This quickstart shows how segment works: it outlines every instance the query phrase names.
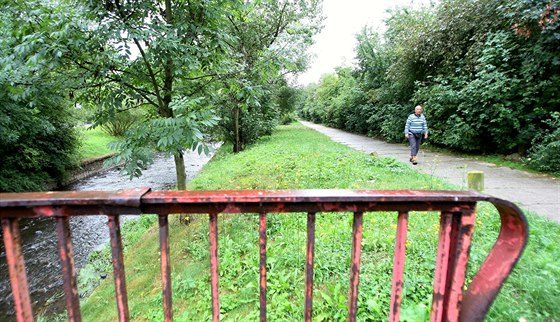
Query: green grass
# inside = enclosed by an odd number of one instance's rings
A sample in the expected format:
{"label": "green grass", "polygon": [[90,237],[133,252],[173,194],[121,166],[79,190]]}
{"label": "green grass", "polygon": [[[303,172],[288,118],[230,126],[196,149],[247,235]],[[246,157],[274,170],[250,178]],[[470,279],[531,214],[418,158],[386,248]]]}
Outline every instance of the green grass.
{"label": "green grass", "polygon": [[80,132],[81,144],[78,152],[80,160],[89,159],[102,156],[109,154],[114,152],[107,147],[108,143],[115,141],[115,137],[112,136],[102,131],[100,127],[97,127],[93,129],[81,129]]}
{"label": "green grass", "polygon": [[[236,155],[229,153],[231,147],[223,147],[215,157],[189,185],[189,189],[274,189],[335,188],[380,189],[454,189],[439,179],[418,173],[395,160],[366,155],[331,141],[327,137],[298,125],[280,126],[272,136]],[[524,255],[487,316],[489,321],[517,321],[523,317],[530,321],[555,321],[560,314],[560,266],[557,261],[560,256],[557,240],[560,235],[560,226],[530,214],[531,237]],[[220,293],[222,321],[258,321],[258,214],[219,215]],[[301,320],[303,308],[306,220],[305,214],[268,214],[268,320],[273,321]],[[172,217],[170,228],[170,247],[175,321],[210,321],[211,310],[209,276],[208,233],[207,216],[199,215],[187,226],[181,225]],[[322,213],[316,217],[314,321],[344,321],[346,317],[352,215],[348,214]],[[396,215],[387,213],[365,213],[364,219],[358,317],[361,322],[387,320],[390,297],[392,258],[395,237]],[[125,259],[131,316],[136,321],[163,321],[158,252],[158,227],[145,225],[147,218],[140,227],[149,227],[144,234],[133,224],[124,231],[126,246]],[[429,314],[438,229],[438,214],[429,212],[414,212],[410,214],[402,318],[409,321],[424,321]],[[477,269],[496,237],[499,224],[495,208],[482,203],[478,210],[468,280]],[[109,275],[82,305],[84,321],[116,321],[113,280]],[[111,264],[106,258],[103,270]]]}

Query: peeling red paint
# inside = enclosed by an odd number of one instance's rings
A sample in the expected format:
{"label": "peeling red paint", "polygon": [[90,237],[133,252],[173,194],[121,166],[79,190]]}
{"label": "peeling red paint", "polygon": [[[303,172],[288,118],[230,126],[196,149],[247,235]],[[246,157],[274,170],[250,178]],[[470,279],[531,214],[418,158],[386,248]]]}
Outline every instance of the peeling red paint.
{"label": "peeling red paint", "polygon": [[266,278],[267,272],[266,263],[267,255],[266,257],[267,237],[266,230],[267,226],[267,222],[266,213],[260,213],[259,220],[259,252],[260,258],[259,262],[260,268],[260,322],[266,322],[266,314],[267,302],[266,298],[267,282]]}
{"label": "peeling red paint", "polygon": [[354,215],[352,237],[351,263],[350,274],[350,281],[348,305],[348,322],[355,322],[356,320],[358,293],[359,282],[360,264],[361,250],[363,213],[359,212],[355,212]]}
{"label": "peeling red paint", "polygon": [[312,321],[312,313],[313,291],[314,267],[314,258],[315,236],[315,229],[316,213],[308,213],[307,224],[307,237],[306,258],[305,295],[304,320],[308,322]]}
{"label": "peeling red paint", "polygon": [[122,239],[121,237],[119,216],[108,216],[108,223],[112,253],[112,260],[113,268],[118,315],[119,321],[129,321],[129,316],[128,299],[126,287],[125,270],[123,255]]}
{"label": "peeling red paint", "polygon": [[[33,321],[33,317],[19,233],[18,217],[54,217],[57,223],[57,230],[69,321],[81,321],[70,230],[68,223],[69,216],[108,215],[119,321],[129,321],[129,314],[119,220],[121,214],[153,213],[159,215],[162,289],[165,322],[173,320],[170,267],[168,214],[177,213],[209,213],[210,264],[212,307],[212,321],[219,321],[220,315],[218,272],[218,213],[259,213],[260,297],[260,321],[266,321],[266,236],[266,217],[268,213],[308,213],[304,321],[312,321],[315,232],[315,216],[317,212],[354,212],[348,308],[348,321],[355,321],[358,304],[358,297],[363,213],[377,211],[399,212],[395,248],[391,303],[389,315],[391,321],[398,321],[402,298],[408,211],[440,211],[441,223],[436,262],[431,321],[482,321],[488,309],[508,276],[520,257],[528,238],[527,222],[521,211],[512,203],[474,192],[464,191],[428,191],[406,190],[392,191],[358,190],[295,190],[273,191],[258,190],[240,191],[152,191],[148,187],[123,191],[56,192],[36,193],[0,193],[0,213],[17,321]],[[463,293],[470,244],[475,222],[475,204],[480,201],[492,202],[499,211],[502,224],[498,239],[467,290]]]}
{"label": "peeling red paint", "polygon": [[169,232],[168,217],[164,215],[159,215],[160,249],[160,261],[161,269],[162,289],[162,293],[164,309],[164,318],[166,322],[169,322],[173,320],[172,305],[172,298],[171,275],[170,263],[169,244]]}
{"label": "peeling red paint", "polygon": [[56,217],[56,231],[58,238],[59,253],[61,262],[63,279],[64,283],[65,298],[69,321],[76,322],[80,322],[81,320],[80,308],[76,277],[77,275],[74,260],[73,249],[71,235],[69,217]]}
{"label": "peeling red paint", "polygon": [[219,297],[219,290],[218,257],[218,237],[217,214],[215,213],[209,213],[209,236],[210,256],[211,278],[211,286],[212,308],[212,321],[215,322],[219,321],[220,312]]}
{"label": "peeling red paint", "polygon": [[389,321],[400,321],[400,305],[402,301],[403,283],[405,257],[407,233],[408,227],[408,212],[399,212],[397,223],[397,229],[395,241],[395,248],[392,280],[391,303],[390,308]]}
{"label": "peeling red paint", "polygon": [[15,308],[17,321],[34,321],[29,292],[27,278],[21,244],[21,240],[18,219],[10,218],[2,218],[3,237],[5,246],[6,256]]}

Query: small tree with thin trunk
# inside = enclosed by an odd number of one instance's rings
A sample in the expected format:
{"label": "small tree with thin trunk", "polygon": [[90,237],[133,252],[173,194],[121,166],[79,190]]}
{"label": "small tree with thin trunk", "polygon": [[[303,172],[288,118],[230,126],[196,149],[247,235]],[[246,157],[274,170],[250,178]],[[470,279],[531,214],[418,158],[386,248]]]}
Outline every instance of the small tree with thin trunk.
{"label": "small tree with thin trunk", "polygon": [[[306,49],[312,44],[312,38],[321,28],[322,21],[321,0],[310,0],[302,1],[286,0],[280,1],[268,0],[266,1],[249,1],[242,4],[242,9],[234,10],[227,16],[229,33],[233,36],[224,41],[232,54],[228,56],[229,64],[238,69],[234,77],[225,78],[221,81],[227,95],[222,98],[222,125],[225,130],[227,140],[233,142],[233,152],[239,152],[260,133],[267,132],[256,128],[272,128],[263,123],[270,122],[272,91],[284,82],[284,75],[303,71],[307,65]],[[277,120],[280,116],[278,111],[275,112]]]}
{"label": "small tree with thin trunk", "polygon": [[91,1],[84,9],[84,18],[88,22],[84,31],[87,40],[83,42],[85,48],[69,50],[69,56],[85,76],[85,89],[83,97],[98,104],[97,123],[100,124],[107,120],[107,115],[113,115],[124,109],[141,109],[143,116],[126,134],[123,140],[112,145],[119,153],[111,162],[125,162],[124,170],[132,176],[140,176],[142,170],[151,162],[153,151],[163,151],[173,155],[177,173],[177,189],[186,189],[186,178],[183,152],[185,148],[198,149],[199,153],[209,150],[205,142],[209,127],[214,126],[218,119],[209,108],[210,104],[202,95],[204,86],[220,73],[220,62],[225,54],[223,40],[226,36],[221,25],[229,6],[224,1],[129,1],[109,0],[105,1]]}

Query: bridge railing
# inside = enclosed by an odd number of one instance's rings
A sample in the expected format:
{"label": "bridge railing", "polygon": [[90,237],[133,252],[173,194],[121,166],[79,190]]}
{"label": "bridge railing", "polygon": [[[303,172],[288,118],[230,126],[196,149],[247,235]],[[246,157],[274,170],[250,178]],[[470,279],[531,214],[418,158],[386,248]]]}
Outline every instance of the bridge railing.
{"label": "bridge railing", "polygon": [[[397,221],[389,321],[399,321],[400,305],[402,299],[406,242],[408,227],[408,212],[413,211],[435,211],[440,213],[440,227],[433,287],[433,298],[431,310],[431,321],[482,321],[504,282],[520,257],[528,239],[527,221],[521,211],[510,202],[475,192],[459,191],[417,191],[407,190],[389,191],[357,190],[211,191],[151,191],[147,188],[120,191],[17,193],[0,193],[0,215],[17,321],[33,321],[33,316],[17,219],[24,217],[51,217],[55,220],[68,316],[70,321],[80,321],[81,317],[69,218],[73,216],[96,215],[108,217],[118,317],[120,321],[129,321],[129,313],[119,218],[122,215],[155,214],[159,216],[160,255],[164,317],[167,322],[173,319],[169,242],[168,215],[180,213],[207,213],[209,217],[210,282],[212,301],[212,320],[218,322],[220,309],[218,275],[218,224],[217,217],[219,213],[259,213],[260,279],[260,321],[266,321],[267,305],[266,295],[267,283],[266,257],[267,235],[267,213],[307,213],[307,250],[306,254],[304,320],[311,321],[313,304],[313,280],[316,214],[322,212],[353,212],[353,223],[349,294],[348,299],[348,321],[356,321],[359,283],[363,212],[395,212]],[[480,201],[490,202],[497,208],[501,219],[501,228],[495,244],[465,291],[464,287],[471,239],[475,225],[475,206]]]}

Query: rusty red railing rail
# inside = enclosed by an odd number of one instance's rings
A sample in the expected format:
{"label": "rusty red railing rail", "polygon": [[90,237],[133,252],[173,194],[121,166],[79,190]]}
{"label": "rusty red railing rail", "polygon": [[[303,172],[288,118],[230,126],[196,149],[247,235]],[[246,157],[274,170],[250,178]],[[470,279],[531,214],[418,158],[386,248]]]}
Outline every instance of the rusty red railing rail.
{"label": "rusty red railing rail", "polygon": [[[474,192],[458,191],[362,191],[340,190],[246,191],[151,191],[147,188],[113,192],[55,192],[33,193],[0,193],[0,215],[17,321],[34,321],[22,252],[18,219],[22,217],[54,217],[56,227],[68,315],[70,321],[81,321],[69,220],[70,216],[107,215],[111,242],[118,315],[120,321],[129,321],[129,315],[119,216],[126,214],[157,214],[159,218],[163,307],[165,320],[170,322],[173,318],[169,245],[168,214],[181,213],[209,213],[210,266],[213,321],[218,321],[220,310],[218,276],[218,213],[259,213],[260,291],[260,321],[266,321],[266,235],[268,213],[307,212],[307,238],[304,315],[305,322],[312,320],[315,234],[315,215],[320,212],[353,212],[352,243],[348,308],[348,321],[355,321],[358,298],[363,212],[392,211],[398,213],[395,247],[393,275],[389,321],[398,321],[402,296],[408,216],[409,211],[437,211],[441,214],[431,314],[431,321],[482,321],[499,290],[521,255],[528,238],[528,228],[526,220],[520,209],[510,202]],[[498,210],[502,225],[496,242],[466,291],[463,290],[471,240],[475,222],[475,206],[480,201],[491,202]]]}

